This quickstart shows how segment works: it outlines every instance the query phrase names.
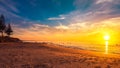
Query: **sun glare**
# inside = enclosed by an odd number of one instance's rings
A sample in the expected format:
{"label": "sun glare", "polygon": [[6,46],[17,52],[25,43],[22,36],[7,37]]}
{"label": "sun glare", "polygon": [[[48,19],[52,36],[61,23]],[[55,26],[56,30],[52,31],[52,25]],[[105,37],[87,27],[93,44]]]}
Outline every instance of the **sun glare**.
{"label": "sun glare", "polygon": [[105,35],[104,38],[104,40],[108,41],[110,38],[110,36],[109,35]]}

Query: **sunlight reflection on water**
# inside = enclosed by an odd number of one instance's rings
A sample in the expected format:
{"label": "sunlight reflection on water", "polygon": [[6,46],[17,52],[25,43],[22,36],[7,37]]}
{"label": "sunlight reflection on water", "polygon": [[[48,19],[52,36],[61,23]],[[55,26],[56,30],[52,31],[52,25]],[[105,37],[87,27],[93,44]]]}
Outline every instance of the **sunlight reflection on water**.
{"label": "sunlight reflection on water", "polygon": [[109,51],[109,53],[120,54],[120,45],[109,45],[109,49],[108,46],[108,41],[106,41],[105,44],[101,45],[103,44],[87,44],[79,43],[81,44],[76,43],[78,44],[74,43],[58,43],[56,44],[60,44],[66,47],[76,48],[77,49],[81,49],[93,51],[102,52],[106,54],[108,54]]}
{"label": "sunlight reflection on water", "polygon": [[44,41],[26,41],[29,42],[33,42],[37,43],[35,42],[39,43],[42,42],[53,43],[66,47],[68,47],[78,49],[88,50],[93,51],[101,52],[105,53],[106,52],[107,54],[108,50],[110,54],[111,53],[120,54],[120,45],[109,45],[109,50],[108,48],[107,50],[108,46],[106,46],[104,45],[107,44],[108,45],[108,42],[105,42],[105,44],[91,44],[93,43],[89,44],[85,44],[81,42],[73,42],[75,43],[67,42],[58,42]]}

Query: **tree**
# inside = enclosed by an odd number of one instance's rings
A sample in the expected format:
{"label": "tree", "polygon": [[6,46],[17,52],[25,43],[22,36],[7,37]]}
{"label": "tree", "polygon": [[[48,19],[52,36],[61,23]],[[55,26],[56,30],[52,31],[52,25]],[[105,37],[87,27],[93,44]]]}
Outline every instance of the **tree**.
{"label": "tree", "polygon": [[6,31],[5,32],[8,36],[9,38],[11,34],[12,36],[13,31],[10,24],[8,24],[7,28],[6,26]]}
{"label": "tree", "polygon": [[0,27],[1,39],[2,37],[1,41],[3,41],[4,33],[6,27],[5,23],[5,19],[3,15],[1,15],[0,18]]}

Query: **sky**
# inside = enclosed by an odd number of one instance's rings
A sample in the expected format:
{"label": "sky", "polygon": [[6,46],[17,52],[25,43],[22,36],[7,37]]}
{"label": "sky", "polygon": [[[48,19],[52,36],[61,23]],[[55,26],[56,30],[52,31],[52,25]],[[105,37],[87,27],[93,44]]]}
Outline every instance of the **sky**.
{"label": "sky", "polygon": [[107,34],[108,36],[109,34],[113,42],[114,41],[118,41],[120,32],[119,30],[120,28],[120,0],[0,0],[0,14],[2,14],[5,16],[6,22],[7,23],[11,23],[12,27],[14,32],[12,36],[15,37],[17,37],[23,40],[28,40],[47,41],[68,41],[87,42],[93,42],[93,41],[97,43],[99,41],[103,40],[103,36]]}

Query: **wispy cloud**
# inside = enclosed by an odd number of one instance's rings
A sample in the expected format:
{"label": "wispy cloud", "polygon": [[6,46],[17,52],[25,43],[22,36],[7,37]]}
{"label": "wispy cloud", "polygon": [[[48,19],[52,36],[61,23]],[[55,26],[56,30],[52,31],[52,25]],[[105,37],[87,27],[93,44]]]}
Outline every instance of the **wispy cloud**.
{"label": "wispy cloud", "polygon": [[7,10],[7,9],[2,6],[0,6],[0,14],[4,14],[8,21],[8,18],[10,21],[10,19],[12,20],[15,19],[13,20],[18,19],[22,19],[22,17],[12,12]]}
{"label": "wispy cloud", "polygon": [[10,22],[9,23],[17,24],[21,26],[24,24],[25,25],[27,23],[31,23],[29,22],[30,20],[26,18],[19,15],[18,15],[20,11],[19,10],[16,6],[17,6],[17,3],[13,1],[9,0],[0,0],[0,14],[3,14],[5,16],[6,22],[6,23]]}
{"label": "wispy cloud", "polygon": [[16,6],[16,3],[10,0],[0,0],[0,14],[3,14],[5,16],[6,22],[9,22],[16,23],[16,21],[19,22],[17,21],[24,20],[24,18],[15,13],[19,13],[19,11]]}
{"label": "wispy cloud", "polygon": [[108,2],[113,2],[115,0],[96,0],[96,4],[98,4]]}
{"label": "wispy cloud", "polygon": [[61,15],[58,16],[60,17],[53,17],[47,19],[49,20],[64,20],[65,18],[65,16]]}
{"label": "wispy cloud", "polygon": [[[69,21],[69,23],[73,23],[86,22],[91,22],[91,24],[94,24],[95,22],[99,22],[103,20],[105,20],[111,18],[119,17],[120,15],[120,13],[118,11],[119,8],[114,8],[118,6],[115,6],[120,3],[118,0],[115,1],[111,0],[88,0],[90,1],[86,0],[84,1],[82,0],[76,0],[74,4],[76,4],[76,6],[81,8],[81,6],[82,5],[77,5],[78,2],[78,4],[82,2],[84,6],[84,2],[86,2],[88,5],[90,2],[90,6],[86,7],[83,7],[88,9],[85,10],[84,8],[84,11],[81,11],[81,9],[79,11],[79,8],[76,10],[69,13],[65,15],[63,16],[65,16],[67,21]],[[95,4],[98,2],[99,2],[99,4]]]}
{"label": "wispy cloud", "polygon": [[[0,0],[0,4],[1,3],[4,5],[5,9],[9,9],[14,12],[19,13],[19,11],[16,7],[16,3],[10,0]],[[1,6],[2,6],[2,5],[1,4]]]}

